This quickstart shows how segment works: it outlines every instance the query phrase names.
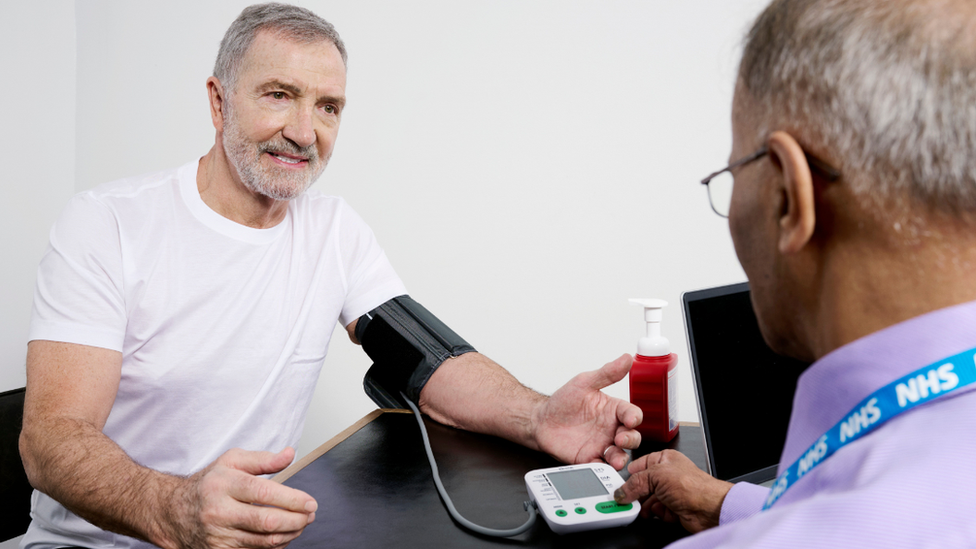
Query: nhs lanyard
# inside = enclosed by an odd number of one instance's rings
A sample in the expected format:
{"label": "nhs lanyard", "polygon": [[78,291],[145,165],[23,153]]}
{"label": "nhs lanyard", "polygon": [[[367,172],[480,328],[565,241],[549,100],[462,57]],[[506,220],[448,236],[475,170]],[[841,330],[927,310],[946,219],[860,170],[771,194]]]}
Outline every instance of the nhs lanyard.
{"label": "nhs lanyard", "polygon": [[856,405],[844,418],[825,433],[795,462],[777,478],[763,507],[763,511],[771,507],[789,487],[841,448],[878,428],[881,424],[902,413],[927,402],[945,393],[976,383],[976,347],[919,369],[879,389]]}

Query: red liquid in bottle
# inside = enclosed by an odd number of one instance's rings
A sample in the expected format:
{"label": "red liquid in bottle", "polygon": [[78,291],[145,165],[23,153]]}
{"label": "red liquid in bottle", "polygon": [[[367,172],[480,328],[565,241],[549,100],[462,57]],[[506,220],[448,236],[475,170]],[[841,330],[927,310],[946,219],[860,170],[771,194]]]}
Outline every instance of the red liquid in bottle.
{"label": "red liquid in bottle", "polygon": [[643,422],[637,428],[644,440],[667,442],[673,439],[678,432],[677,417],[676,367],[678,360],[676,354],[671,353],[667,355],[651,357],[636,355],[629,377],[630,391],[630,401],[643,410]]}

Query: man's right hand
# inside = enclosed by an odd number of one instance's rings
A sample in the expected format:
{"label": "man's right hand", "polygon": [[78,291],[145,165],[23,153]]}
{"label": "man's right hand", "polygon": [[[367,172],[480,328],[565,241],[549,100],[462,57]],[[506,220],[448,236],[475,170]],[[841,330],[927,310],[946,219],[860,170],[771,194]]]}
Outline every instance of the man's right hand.
{"label": "man's right hand", "polygon": [[276,454],[231,449],[209,466],[182,482],[173,494],[168,508],[170,512],[162,537],[172,542],[165,545],[177,548],[283,547],[302,533],[303,529],[314,520],[317,503],[310,495],[256,475],[276,473],[288,466],[294,457],[294,450],[288,448]]}

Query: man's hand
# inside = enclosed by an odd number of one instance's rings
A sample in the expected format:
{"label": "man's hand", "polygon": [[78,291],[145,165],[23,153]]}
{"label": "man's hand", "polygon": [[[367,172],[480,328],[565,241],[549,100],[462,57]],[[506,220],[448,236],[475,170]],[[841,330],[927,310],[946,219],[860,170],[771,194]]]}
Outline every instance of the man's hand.
{"label": "man's hand", "polygon": [[718,525],[722,503],[732,484],[712,477],[700,469],[689,459],[678,451],[666,450],[644,456],[632,462],[628,468],[631,475],[627,482],[615,492],[614,497],[619,504],[642,500],[642,516],[651,512],[669,522],[679,521],[690,532],[695,533]]}
{"label": "man's hand", "polygon": [[639,447],[641,439],[640,434],[634,430],[642,421],[642,412],[638,407],[625,401],[605,395],[600,390],[621,380],[628,374],[632,364],[632,357],[625,355],[597,370],[577,375],[539,406],[533,421],[536,431],[535,435],[539,448],[560,460],[569,463],[583,463],[604,460],[618,470],[626,465],[628,457],[624,450]]}
{"label": "man's hand", "polygon": [[287,448],[277,454],[266,452],[251,452],[235,449],[228,451],[206,468],[184,481],[173,494],[173,500],[167,507],[170,511],[166,526],[177,538],[171,539],[172,547],[191,548],[283,547],[300,535],[306,525],[314,520],[317,503],[307,494],[255,475],[276,473],[289,465],[294,457],[294,450]]}

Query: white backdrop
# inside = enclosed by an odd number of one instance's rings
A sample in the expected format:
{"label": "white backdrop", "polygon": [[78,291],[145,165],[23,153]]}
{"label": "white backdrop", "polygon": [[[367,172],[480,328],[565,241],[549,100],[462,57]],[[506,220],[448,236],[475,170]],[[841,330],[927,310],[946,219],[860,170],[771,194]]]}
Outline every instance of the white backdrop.
{"label": "white backdrop", "polygon": [[0,354],[0,392],[24,386],[26,345],[36,269],[47,242],[48,230],[75,189],[75,13],[73,0],[51,0],[42,7],[39,3],[5,2],[0,20],[0,85],[6,92],[0,106],[0,161],[3,167],[0,182],[4,198],[0,206]]}
{"label": "white backdrop", "polygon": [[[315,187],[345,197],[372,227],[413,296],[530,387],[549,393],[576,374],[634,350],[643,329],[641,311],[627,303],[628,297],[659,297],[669,301],[663,331],[680,357],[679,419],[697,420],[680,311],[680,292],[744,280],[724,221],[711,212],[700,178],[726,163],[730,142],[730,103],[741,38],[766,0],[631,1],[307,1],[301,2],[335,24],[349,49],[348,105],[331,165]],[[224,29],[248,2],[193,0],[158,2],[90,0],[51,3],[73,35],[58,34],[55,54],[68,65],[52,65],[41,50],[5,47],[4,67],[16,62],[67,82],[62,88],[44,90],[35,110],[58,124],[22,124],[14,137],[44,169],[64,171],[45,186],[32,185],[32,167],[7,180],[8,193],[28,204],[21,231],[3,231],[4,250],[18,270],[17,288],[4,288],[4,297],[27,295],[48,227],[70,193],[119,177],[175,166],[206,153],[213,141],[204,85]],[[311,409],[299,454],[306,453],[374,407],[360,388],[369,359],[337,330]],[[22,383],[29,298],[4,311],[6,365],[1,380],[7,389]],[[47,26],[27,18],[3,25],[17,42],[32,39]],[[35,121],[22,106],[7,105],[2,114]],[[7,164],[20,162],[20,148],[3,147]],[[625,382],[607,391],[626,399]],[[20,251],[24,230],[31,245]],[[34,92],[9,82],[29,98]]]}

